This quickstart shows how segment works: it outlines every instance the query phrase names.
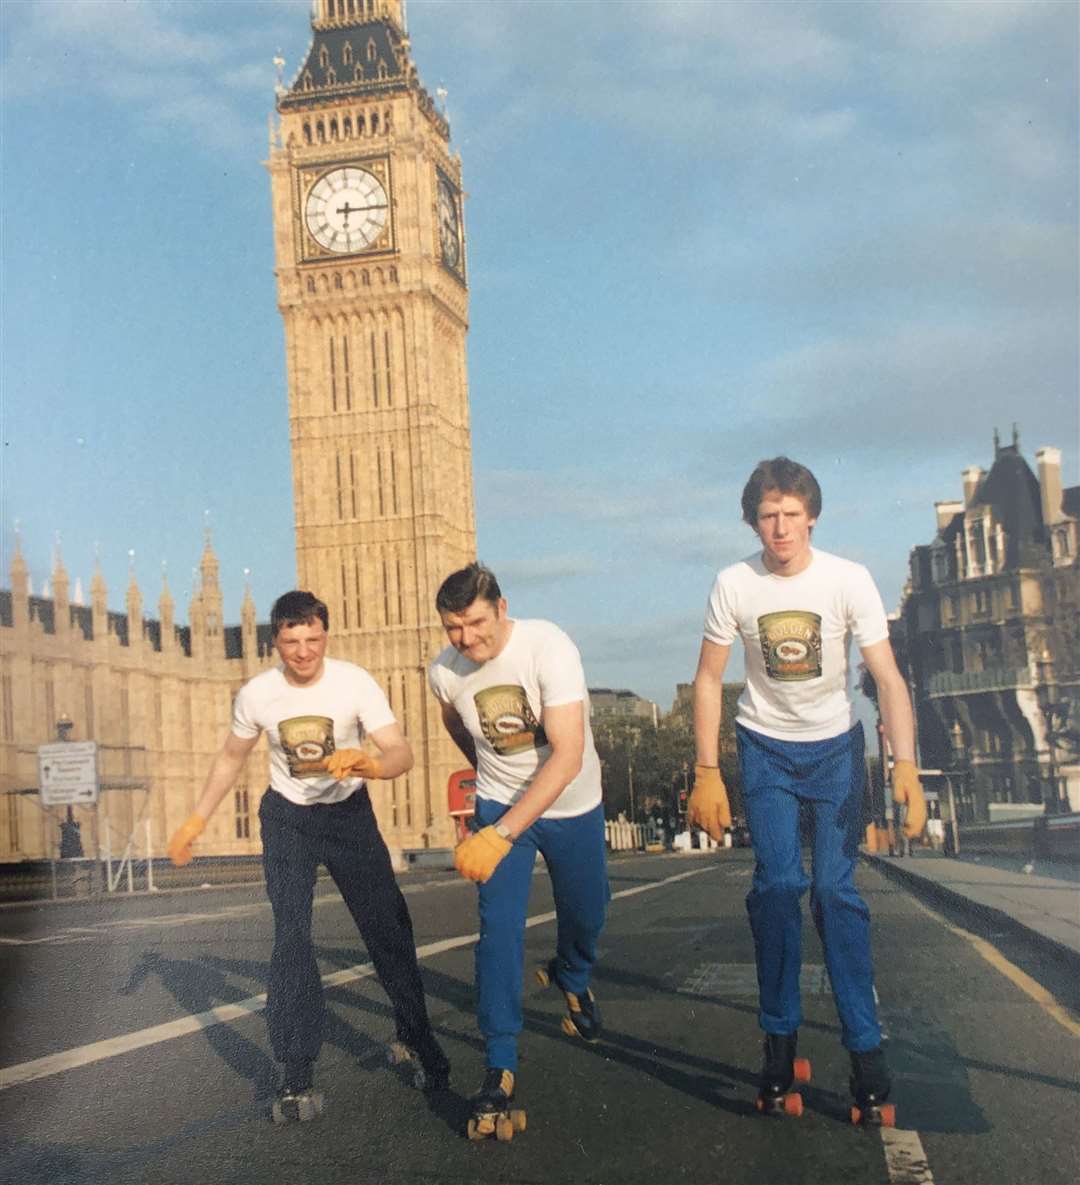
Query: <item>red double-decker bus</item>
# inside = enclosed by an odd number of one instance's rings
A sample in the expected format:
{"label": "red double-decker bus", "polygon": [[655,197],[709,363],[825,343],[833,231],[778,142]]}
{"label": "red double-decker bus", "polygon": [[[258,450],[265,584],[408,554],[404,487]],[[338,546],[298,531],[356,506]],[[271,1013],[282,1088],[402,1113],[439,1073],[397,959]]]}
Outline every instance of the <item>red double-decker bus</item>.
{"label": "red double-decker bus", "polygon": [[474,814],[475,806],[476,771],[470,767],[453,773],[448,780],[448,798],[449,812],[454,821],[458,843],[467,836],[468,822]]}

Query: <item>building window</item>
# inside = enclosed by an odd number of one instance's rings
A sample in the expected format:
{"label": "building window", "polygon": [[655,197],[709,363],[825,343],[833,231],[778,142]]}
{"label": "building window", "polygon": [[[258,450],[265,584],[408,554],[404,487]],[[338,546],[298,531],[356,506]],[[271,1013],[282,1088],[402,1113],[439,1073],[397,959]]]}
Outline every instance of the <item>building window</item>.
{"label": "building window", "polygon": [[235,810],[235,834],[237,839],[246,839],[250,838],[249,792],[246,786],[236,790],[234,794]]}
{"label": "building window", "polygon": [[0,726],[4,740],[15,740],[13,714],[13,688],[11,675],[5,673],[0,680],[0,696],[2,696],[2,703],[0,703]]}
{"label": "building window", "polygon": [[19,796],[15,794],[5,795],[7,806],[7,823],[9,850],[13,852],[19,852],[21,845],[20,822],[20,807]]}

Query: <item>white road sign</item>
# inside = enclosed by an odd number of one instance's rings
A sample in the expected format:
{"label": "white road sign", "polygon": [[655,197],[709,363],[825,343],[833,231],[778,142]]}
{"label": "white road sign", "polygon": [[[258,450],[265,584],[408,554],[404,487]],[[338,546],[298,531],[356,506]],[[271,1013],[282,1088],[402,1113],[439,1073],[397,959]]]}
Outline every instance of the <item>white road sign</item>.
{"label": "white road sign", "polygon": [[97,743],[93,741],[79,742],[58,742],[38,746],[39,786],[43,805],[91,805],[97,802],[99,785],[97,766]]}

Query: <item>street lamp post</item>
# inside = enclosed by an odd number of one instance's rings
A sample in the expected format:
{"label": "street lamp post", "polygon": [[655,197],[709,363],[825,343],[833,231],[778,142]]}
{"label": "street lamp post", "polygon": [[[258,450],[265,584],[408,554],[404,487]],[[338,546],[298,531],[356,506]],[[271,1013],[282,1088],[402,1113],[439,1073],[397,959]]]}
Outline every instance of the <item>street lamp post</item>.
{"label": "street lamp post", "polygon": [[1077,742],[1077,731],[1068,728],[1072,705],[1069,699],[1061,697],[1054,667],[1054,660],[1048,650],[1044,651],[1038,662],[1038,682],[1036,686],[1036,697],[1044,722],[1047,759],[1047,769],[1050,785],[1048,813],[1069,813],[1068,795],[1060,783],[1058,759],[1058,748],[1061,744],[1067,751],[1075,749]]}
{"label": "street lamp post", "polygon": [[949,802],[950,826],[950,846],[952,855],[959,855],[959,825],[954,788],[954,776],[958,779],[963,777],[962,763],[966,760],[963,732],[958,720],[954,721],[950,733],[950,745],[952,762],[950,770],[946,773],[946,783]]}
{"label": "street lamp post", "polygon": [[[81,826],[75,819],[72,805],[68,803],[66,807],[66,819],[60,823],[60,858],[84,858],[84,853],[81,838]],[[58,742],[70,742],[74,723],[66,713],[62,713],[56,723],[56,731]]]}

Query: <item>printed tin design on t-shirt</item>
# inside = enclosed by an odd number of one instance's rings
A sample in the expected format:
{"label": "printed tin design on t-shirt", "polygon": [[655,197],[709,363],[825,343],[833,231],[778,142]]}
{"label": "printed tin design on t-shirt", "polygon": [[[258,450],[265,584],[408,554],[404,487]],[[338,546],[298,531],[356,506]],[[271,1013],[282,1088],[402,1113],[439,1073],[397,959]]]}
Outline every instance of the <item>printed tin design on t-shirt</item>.
{"label": "printed tin design on t-shirt", "polygon": [[498,755],[507,756],[548,745],[547,737],[531,708],[524,688],[517,685],[494,685],[476,692],[474,696],[480,727],[484,736]]}
{"label": "printed tin design on t-shirt", "polygon": [[280,742],[288,763],[290,776],[294,778],[323,778],[328,776],[323,764],[324,759],[335,751],[334,732],[334,720],[328,717],[308,715],[290,718],[279,722],[277,726]]}
{"label": "printed tin design on t-shirt", "polygon": [[822,671],[821,615],[808,611],[787,610],[766,614],[758,618],[759,636],[768,677],[783,682],[803,681],[821,677]]}

